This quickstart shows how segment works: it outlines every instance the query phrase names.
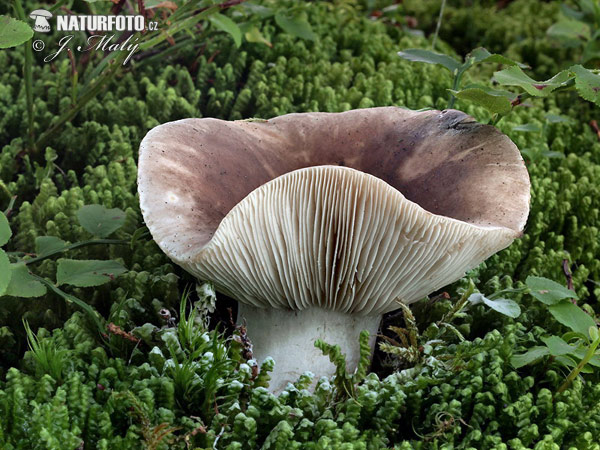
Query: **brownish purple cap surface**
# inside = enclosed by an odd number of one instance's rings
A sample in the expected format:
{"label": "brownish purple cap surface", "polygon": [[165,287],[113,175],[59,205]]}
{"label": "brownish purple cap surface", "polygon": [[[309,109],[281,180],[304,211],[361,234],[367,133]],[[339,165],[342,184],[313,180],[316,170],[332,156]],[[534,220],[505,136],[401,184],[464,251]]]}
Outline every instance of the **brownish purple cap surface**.
{"label": "brownish purple cap surface", "polygon": [[416,112],[395,107],[384,107],[336,113],[313,113],[291,114],[264,121],[225,121],[214,119],[186,119],[157,126],[146,135],[140,147],[138,182],[141,208],[146,224],[159,246],[171,259],[199,278],[213,281],[219,290],[249,305],[293,309],[318,306],[339,311],[375,315],[395,308],[394,299],[410,303],[452,282],[521,235],[529,212],[529,178],[518,148],[493,126],[479,124],[463,113],[455,110]]}

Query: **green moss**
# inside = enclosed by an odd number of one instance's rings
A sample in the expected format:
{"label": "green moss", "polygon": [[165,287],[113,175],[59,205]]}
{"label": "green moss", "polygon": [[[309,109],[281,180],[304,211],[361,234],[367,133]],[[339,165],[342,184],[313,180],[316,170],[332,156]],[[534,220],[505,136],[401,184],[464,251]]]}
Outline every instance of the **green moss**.
{"label": "green moss", "polygon": [[[515,295],[524,313],[514,321],[481,306],[473,307],[469,316],[457,325],[468,341],[447,348],[453,364],[406,371],[380,379],[373,373],[356,390],[356,398],[335,403],[334,387],[323,379],[312,396],[306,389],[307,377],[277,398],[264,389],[270,360],[256,379],[234,345],[219,336],[215,342],[228,349],[227,365],[209,412],[201,388],[187,405],[181,401],[181,384],[167,367],[169,351],[159,329],[166,325],[158,313],[161,307],[176,308],[182,286],[191,280],[147,238],[128,246],[93,246],[72,251],[70,258],[119,259],[130,271],[104,287],[71,291],[126,331],[143,326],[150,333],[138,347],[113,335],[107,344],[89,333],[85,319],[52,295],[36,300],[4,299],[0,311],[0,352],[6,375],[0,386],[0,443],[3,448],[77,448],[82,441],[90,448],[143,448],[144,431],[161,424],[179,427],[169,448],[186,448],[183,438],[188,432],[193,446],[227,448],[377,449],[394,445],[399,449],[452,448],[560,448],[597,449],[600,438],[600,390],[596,373],[587,378],[597,384],[579,382],[553,400],[551,395],[562,382],[562,373],[537,366],[517,372],[508,363],[510,356],[538,343],[541,335],[563,331],[542,306],[526,296]],[[97,203],[126,210],[126,223],[116,236],[123,238],[141,225],[136,183],[137,148],[144,134],[156,124],[185,117],[266,118],[297,111],[336,111],[386,105],[445,108],[451,79],[444,69],[404,61],[395,55],[401,48],[429,46],[428,41],[365,16],[366,1],[353,13],[316,1],[305,8],[319,42],[302,41],[280,32],[270,18],[261,27],[273,46],[246,43],[237,50],[226,36],[215,36],[198,56],[199,48],[183,49],[171,63],[138,67],[114,81],[53,139],[39,156],[25,155],[26,109],[21,70],[23,59],[20,49],[0,51],[0,179],[18,200],[11,223],[14,233],[9,250],[33,251],[36,236],[51,235],[72,242],[90,237],[76,222],[75,213],[84,204]],[[531,214],[523,237],[470,273],[483,293],[521,286],[527,275],[542,275],[559,281],[564,279],[562,261],[568,260],[579,297],[597,310],[600,296],[600,240],[598,228],[600,205],[600,142],[588,124],[595,114],[590,105],[565,94],[519,109],[498,124],[519,147],[562,152],[564,159],[543,159],[528,165],[532,183]],[[544,38],[546,28],[557,19],[557,4],[518,0],[496,13],[496,1],[449,3],[440,35],[461,55],[479,44],[533,65],[535,77],[551,75],[565,59],[565,51],[554,47]],[[65,58],[52,66],[38,61],[33,72],[37,135],[71,104],[70,67]],[[33,357],[25,352],[21,320],[56,331],[42,335],[70,353],[62,385],[47,375],[37,376]],[[440,3],[405,1],[396,14],[412,14],[431,33]],[[526,123],[544,124],[546,113],[569,115],[571,123],[550,124],[545,135],[514,132],[513,127]],[[417,316],[421,325],[445,313],[451,302],[442,300]],[[460,102],[456,105],[481,121],[489,118],[486,111]],[[215,367],[206,356],[194,370],[200,381]],[[493,68],[482,66],[470,74],[470,81],[488,80]],[[57,263],[48,260],[38,266],[40,275],[53,276]],[[8,195],[0,188],[0,210],[8,204]],[[463,279],[447,289],[452,292],[466,283]],[[132,415],[130,409],[139,404],[143,413]]]}

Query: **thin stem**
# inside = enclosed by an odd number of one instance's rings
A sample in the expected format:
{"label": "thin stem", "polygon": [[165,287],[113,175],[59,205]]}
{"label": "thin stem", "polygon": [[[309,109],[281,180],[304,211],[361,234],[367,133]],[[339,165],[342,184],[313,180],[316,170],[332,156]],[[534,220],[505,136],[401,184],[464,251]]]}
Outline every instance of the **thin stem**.
{"label": "thin stem", "polygon": [[80,299],[61,290],[54,284],[45,278],[39,276],[30,272],[31,276],[44,285],[49,289],[69,302],[74,303],[85,311],[91,318],[101,334],[105,331],[102,323],[100,314],[91,306]]}
{"label": "thin stem", "polygon": [[593,32],[591,34],[593,37],[594,31],[600,27],[600,8],[597,1],[592,2],[592,3],[594,10],[594,19],[595,29],[591,31]]}
{"label": "thin stem", "polygon": [[36,263],[49,258],[55,255],[71,250],[87,246],[101,244],[129,244],[129,241],[124,240],[106,239],[96,239],[92,240],[84,241],[68,245],[59,249],[54,250],[46,254],[27,260],[23,261],[24,264],[28,265]]}
{"label": "thin stem", "polygon": [[467,288],[464,292],[459,301],[455,303],[453,307],[449,312],[445,314],[439,322],[437,322],[438,326],[446,323],[450,323],[453,319],[456,314],[457,314],[465,307],[469,300],[469,298],[473,293],[475,289],[474,283],[469,278],[469,284]]}
{"label": "thin stem", "polygon": [[435,50],[435,48],[438,36],[442,21],[444,11],[446,2],[446,0],[442,0],[442,4],[441,5],[437,23],[432,42],[432,50]]}
{"label": "thin stem", "polygon": [[192,28],[200,21],[204,18],[209,16],[219,10],[218,4],[208,8],[197,14],[178,21],[174,21],[174,18],[171,18],[172,24],[168,29],[159,31],[156,35],[139,45],[139,50],[144,51],[149,49],[166,40],[171,36],[173,36],[180,31]]}
{"label": "thin stem", "polygon": [[10,197],[10,200],[8,205],[5,211],[4,210],[4,215],[8,218],[12,214],[14,205],[17,198],[16,194],[15,196]]}
{"label": "thin stem", "polygon": [[51,12],[53,12],[60,8],[61,6],[65,4],[67,0],[58,0],[54,5],[47,7],[47,10]]}
{"label": "thin stem", "polygon": [[567,378],[557,390],[557,394],[564,392],[585,366],[591,359],[594,355],[597,348],[600,343],[600,339],[598,339],[592,343],[588,349],[584,357],[574,369],[570,373]]}
{"label": "thin stem", "polygon": [[496,126],[505,116],[505,115],[497,113],[495,113],[493,119],[491,123],[492,126]]}
{"label": "thin stem", "polygon": [[498,297],[507,293],[523,293],[529,290],[526,286],[522,288],[516,288],[504,289],[491,294],[486,296],[490,300]]}
{"label": "thin stem", "polygon": [[120,68],[121,64],[121,60],[125,58],[125,54],[123,51],[115,60],[112,68],[107,69],[105,73],[97,80],[95,84],[87,89],[85,94],[81,96],[73,107],[61,115],[57,121],[53,124],[51,128],[42,134],[38,139],[36,146],[38,148],[44,148],[50,138],[59,131],[64,124],[74,118],[81,109],[100,92],[106,83],[111,80],[116,73]]}
{"label": "thin stem", "polygon": [[0,179],[0,190],[4,192],[8,197],[13,197],[13,195],[8,189],[4,182]]}
{"label": "thin stem", "polygon": [[[452,91],[457,91],[460,86],[460,82],[464,73],[470,66],[465,64],[459,70],[458,68],[454,76],[452,88]],[[455,95],[451,92],[447,107],[447,109],[450,109],[454,106],[456,99]]]}
{"label": "thin stem", "polygon": [[[34,153],[37,151],[34,141],[34,119],[33,96],[32,88],[33,84],[32,68],[33,62],[33,54],[30,40],[24,44],[24,53],[25,59],[23,68],[25,85],[28,122],[28,143],[30,151]],[[16,0],[14,5],[17,16],[20,20],[27,22],[23,8],[20,0]]]}

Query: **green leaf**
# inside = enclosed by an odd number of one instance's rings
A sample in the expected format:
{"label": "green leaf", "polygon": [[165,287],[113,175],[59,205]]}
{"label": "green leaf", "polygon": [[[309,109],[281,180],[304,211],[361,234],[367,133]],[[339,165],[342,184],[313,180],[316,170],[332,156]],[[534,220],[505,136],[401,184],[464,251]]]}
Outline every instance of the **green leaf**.
{"label": "green leaf", "polygon": [[12,235],[12,232],[10,228],[8,220],[5,215],[1,212],[0,213],[0,246],[2,246],[6,244],[9,240]]}
{"label": "green leaf", "polygon": [[[562,355],[555,358],[555,362],[559,363],[568,368],[574,368],[578,365],[578,361],[577,361],[570,355]],[[593,371],[590,367],[586,366],[585,366],[581,369],[580,373],[592,373]]]}
{"label": "green leaf", "polygon": [[[154,346],[147,355],[151,365],[155,367],[161,372],[166,360],[163,354],[159,347]],[[131,331],[133,333],[135,329]]]}
{"label": "green leaf", "polygon": [[[588,351],[588,347],[579,347],[574,353],[579,359],[583,359],[586,355]],[[587,364],[597,367],[600,367],[600,358],[598,355],[594,355],[588,362]]]}
{"label": "green leaf", "polygon": [[5,292],[10,282],[11,277],[10,262],[8,257],[4,251],[0,249],[0,296],[4,295]]}
{"label": "green leaf", "polygon": [[547,96],[553,91],[567,82],[572,76],[568,70],[562,71],[557,74],[549,80],[541,82],[534,80],[524,73],[520,67],[513,66],[494,73],[494,78],[500,85],[515,86],[520,87],[532,96],[543,97]]}
{"label": "green leaf", "polygon": [[0,16],[0,49],[15,47],[27,41],[33,37],[33,30],[27,23],[7,16]]}
{"label": "green leaf", "polygon": [[550,123],[570,123],[573,121],[570,117],[552,114],[546,114],[545,116],[546,120]]}
{"label": "green leaf", "polygon": [[577,20],[581,20],[583,19],[585,15],[583,12],[579,11],[576,10],[563,3],[561,3],[560,8],[562,13],[567,17],[572,18]]}
{"label": "green leaf", "polygon": [[455,59],[445,54],[440,54],[430,51],[422,49],[408,49],[398,52],[399,56],[407,60],[415,62],[421,62],[430,64],[441,65],[453,73],[461,68],[461,63]]}
{"label": "green leaf", "polygon": [[132,235],[130,242],[130,246],[133,250],[135,243],[143,237],[148,236],[150,233],[147,227],[146,226],[142,226],[135,230],[135,231]]}
{"label": "green leaf", "polygon": [[513,367],[518,369],[519,368],[532,363],[536,361],[545,356],[549,355],[549,348],[540,346],[536,346],[531,348],[524,354],[514,355],[510,358],[510,362]]}
{"label": "green leaf", "polygon": [[520,150],[522,155],[525,157],[527,157],[530,161],[534,162],[540,159],[540,152],[536,149],[529,148],[525,148]]}
{"label": "green leaf", "polygon": [[300,38],[313,41],[317,39],[317,35],[313,32],[309,23],[304,19],[300,17],[289,17],[282,14],[275,14],[275,21],[279,27],[280,27],[287,33]]}
{"label": "green leaf", "polygon": [[56,285],[45,278],[32,274],[33,277],[46,286],[46,288],[65,299],[69,303],[73,303],[75,304],[85,311],[95,324],[100,333],[105,333],[105,327],[103,323],[103,319],[97,311],[88,304],[80,299],[59,289]]}
{"label": "green leaf", "polygon": [[[569,367],[576,367],[579,361],[583,359],[586,356],[588,349],[587,347],[581,347],[570,353],[565,355],[561,355],[556,358],[557,362],[560,358],[568,357],[569,361],[564,360],[560,360],[560,362]],[[581,371],[583,373],[592,373],[593,371],[590,366],[600,367],[600,358],[595,354],[588,362]]]}
{"label": "green leaf", "polygon": [[555,336],[550,336],[548,337],[543,337],[541,340],[545,343],[548,348],[551,355],[553,356],[557,356],[574,353],[577,348],[570,345],[559,337]]}
{"label": "green leaf", "polygon": [[239,48],[241,44],[242,40],[242,34],[240,29],[238,25],[232,20],[228,17],[222,14],[216,13],[209,17],[210,22],[218,29],[227,33],[231,35],[234,41],[235,45]]}
{"label": "green leaf", "polygon": [[575,86],[580,96],[586,100],[590,101],[600,106],[600,75],[595,74],[589,70],[580,65],[575,65],[570,68],[575,74]]}
{"label": "green leaf", "polygon": [[492,300],[485,298],[484,303],[489,307],[502,314],[512,318],[516,318],[521,314],[521,310],[518,304],[512,300],[503,298]]}
{"label": "green leaf", "polygon": [[150,343],[154,334],[158,329],[156,326],[150,323],[145,323],[144,325],[133,328],[131,332],[134,335],[140,338],[146,342]]}
{"label": "green leaf", "polygon": [[261,43],[266,45],[272,48],[272,44],[265,38],[257,27],[253,27],[244,33],[245,40],[252,43]]}
{"label": "green leaf", "polygon": [[[588,41],[585,45],[582,53],[581,60],[582,65],[586,65],[592,61],[596,62],[600,57],[600,29],[592,36],[592,40]],[[590,64],[594,67],[598,64]]]}
{"label": "green leaf", "polygon": [[567,298],[578,298],[577,294],[573,291],[559,284],[552,280],[542,277],[529,276],[526,280],[526,284],[529,288],[533,297],[548,305],[553,305]]}
{"label": "green leaf", "polygon": [[61,249],[65,247],[68,244],[60,238],[53,236],[40,236],[35,238],[35,247],[37,256],[44,256]]}
{"label": "green leaf", "polygon": [[588,331],[588,333],[592,341],[596,341],[596,340],[600,339],[600,334],[597,326],[592,326]]}
{"label": "green leaf", "polygon": [[46,287],[31,275],[26,265],[22,263],[17,264],[11,264],[10,269],[12,274],[10,282],[4,295],[25,298],[39,297],[45,295],[47,291]]}
{"label": "green leaf", "polygon": [[582,41],[586,41],[590,39],[591,35],[589,26],[582,22],[575,20],[563,20],[552,25],[547,31],[547,35],[551,38],[558,40],[563,46],[573,48],[581,45]]}
{"label": "green leaf", "polygon": [[79,287],[85,287],[98,286],[107,283],[128,270],[119,263],[111,260],[81,260],[59,259],[57,270],[57,285],[67,284]]}
{"label": "green leaf", "polygon": [[536,124],[530,123],[526,123],[528,124],[524,124],[513,127],[512,131],[529,132],[541,132],[542,130],[540,126]]}
{"label": "green leaf", "polygon": [[486,298],[483,294],[479,293],[473,293],[468,299],[471,303],[476,304],[482,302],[492,309],[502,314],[512,318],[515,318],[519,316],[521,312],[519,305],[515,302],[511,300],[501,298],[493,300]]}
{"label": "green leaf", "polygon": [[576,2],[579,9],[585,14],[583,15],[595,16],[598,14],[597,7],[597,1],[595,0],[577,0]]}
{"label": "green leaf", "polygon": [[250,14],[254,15],[261,18],[261,19],[265,19],[270,17],[274,15],[274,13],[272,9],[264,6],[249,2],[245,2],[241,4],[241,8],[248,10]]}
{"label": "green leaf", "polygon": [[561,152],[555,151],[543,151],[542,154],[542,156],[544,156],[548,158],[552,158],[561,159],[565,158],[565,154]]}
{"label": "green leaf", "polygon": [[492,95],[505,97],[511,101],[511,102],[517,98],[517,94],[506,90],[498,89],[494,89],[484,84],[480,83],[470,83],[462,89],[480,89]]}
{"label": "green leaf", "polygon": [[124,224],[126,216],[125,212],[117,208],[112,209],[108,209],[101,205],[86,205],[79,209],[77,213],[77,217],[82,227],[93,235],[101,238],[105,238],[121,227]]}
{"label": "green leaf", "polygon": [[512,107],[511,101],[504,95],[497,95],[479,88],[468,88],[460,91],[451,91],[458,99],[471,101],[480,106],[482,106],[492,113],[505,114],[509,113],[511,111]]}
{"label": "green leaf", "polygon": [[573,340],[579,340],[586,337],[583,335],[573,331],[569,331],[564,333],[561,337],[564,341],[569,342]]}
{"label": "green leaf", "polygon": [[502,64],[512,66],[518,66],[522,68],[529,68],[529,66],[518,62],[499,54],[493,54],[483,47],[480,47],[473,50],[467,55],[466,60],[473,58],[475,64],[477,63],[486,62]]}
{"label": "green leaf", "polygon": [[583,334],[584,336],[588,336],[590,326],[595,326],[594,319],[580,308],[569,301],[562,301],[562,302],[549,306],[549,311],[557,321],[576,332]]}

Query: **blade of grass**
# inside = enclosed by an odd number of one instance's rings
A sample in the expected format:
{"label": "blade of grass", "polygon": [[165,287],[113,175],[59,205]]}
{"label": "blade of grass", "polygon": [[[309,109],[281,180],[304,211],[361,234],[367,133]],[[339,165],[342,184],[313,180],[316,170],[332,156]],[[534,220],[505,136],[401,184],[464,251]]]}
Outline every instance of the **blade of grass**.
{"label": "blade of grass", "polygon": [[46,254],[23,261],[23,263],[27,265],[34,264],[41,261],[60,253],[61,253],[78,248],[87,246],[91,245],[106,244],[118,244],[123,245],[131,243],[127,240],[105,239],[95,239],[79,242],[77,242],[55,250]]}
{"label": "blade of grass", "polygon": [[102,335],[104,332],[104,327],[102,323],[100,314],[92,307],[86,303],[82,300],[59,289],[56,285],[45,278],[39,276],[32,273],[30,274],[38,281],[43,284],[49,289],[67,301],[75,304],[85,311],[92,320],[98,329],[99,333]]}
{"label": "blade of grass", "polygon": [[442,1],[439,14],[437,23],[432,42],[432,50],[435,50],[436,45],[440,28],[441,26],[444,10],[445,8],[446,0],[442,0]]}
{"label": "blade of grass", "polygon": [[[24,52],[25,60],[23,69],[25,85],[28,122],[28,144],[31,152],[36,153],[37,149],[34,142],[34,120],[33,97],[32,87],[33,83],[32,73],[33,57],[32,49],[30,41],[27,41],[24,45]],[[20,0],[15,0],[14,6],[17,18],[27,23],[27,20]]]}
{"label": "blade of grass", "polygon": [[91,100],[96,97],[104,87],[107,82],[111,80],[116,73],[120,70],[122,62],[127,55],[125,52],[121,52],[118,56],[116,56],[112,66],[108,68],[104,74],[91,86],[86,90],[85,94],[81,95],[75,105],[70,109],[63,113],[51,127],[39,137],[35,145],[39,149],[43,149],[51,138],[55,134],[60,130],[65,123],[73,119],[82,108]]}

